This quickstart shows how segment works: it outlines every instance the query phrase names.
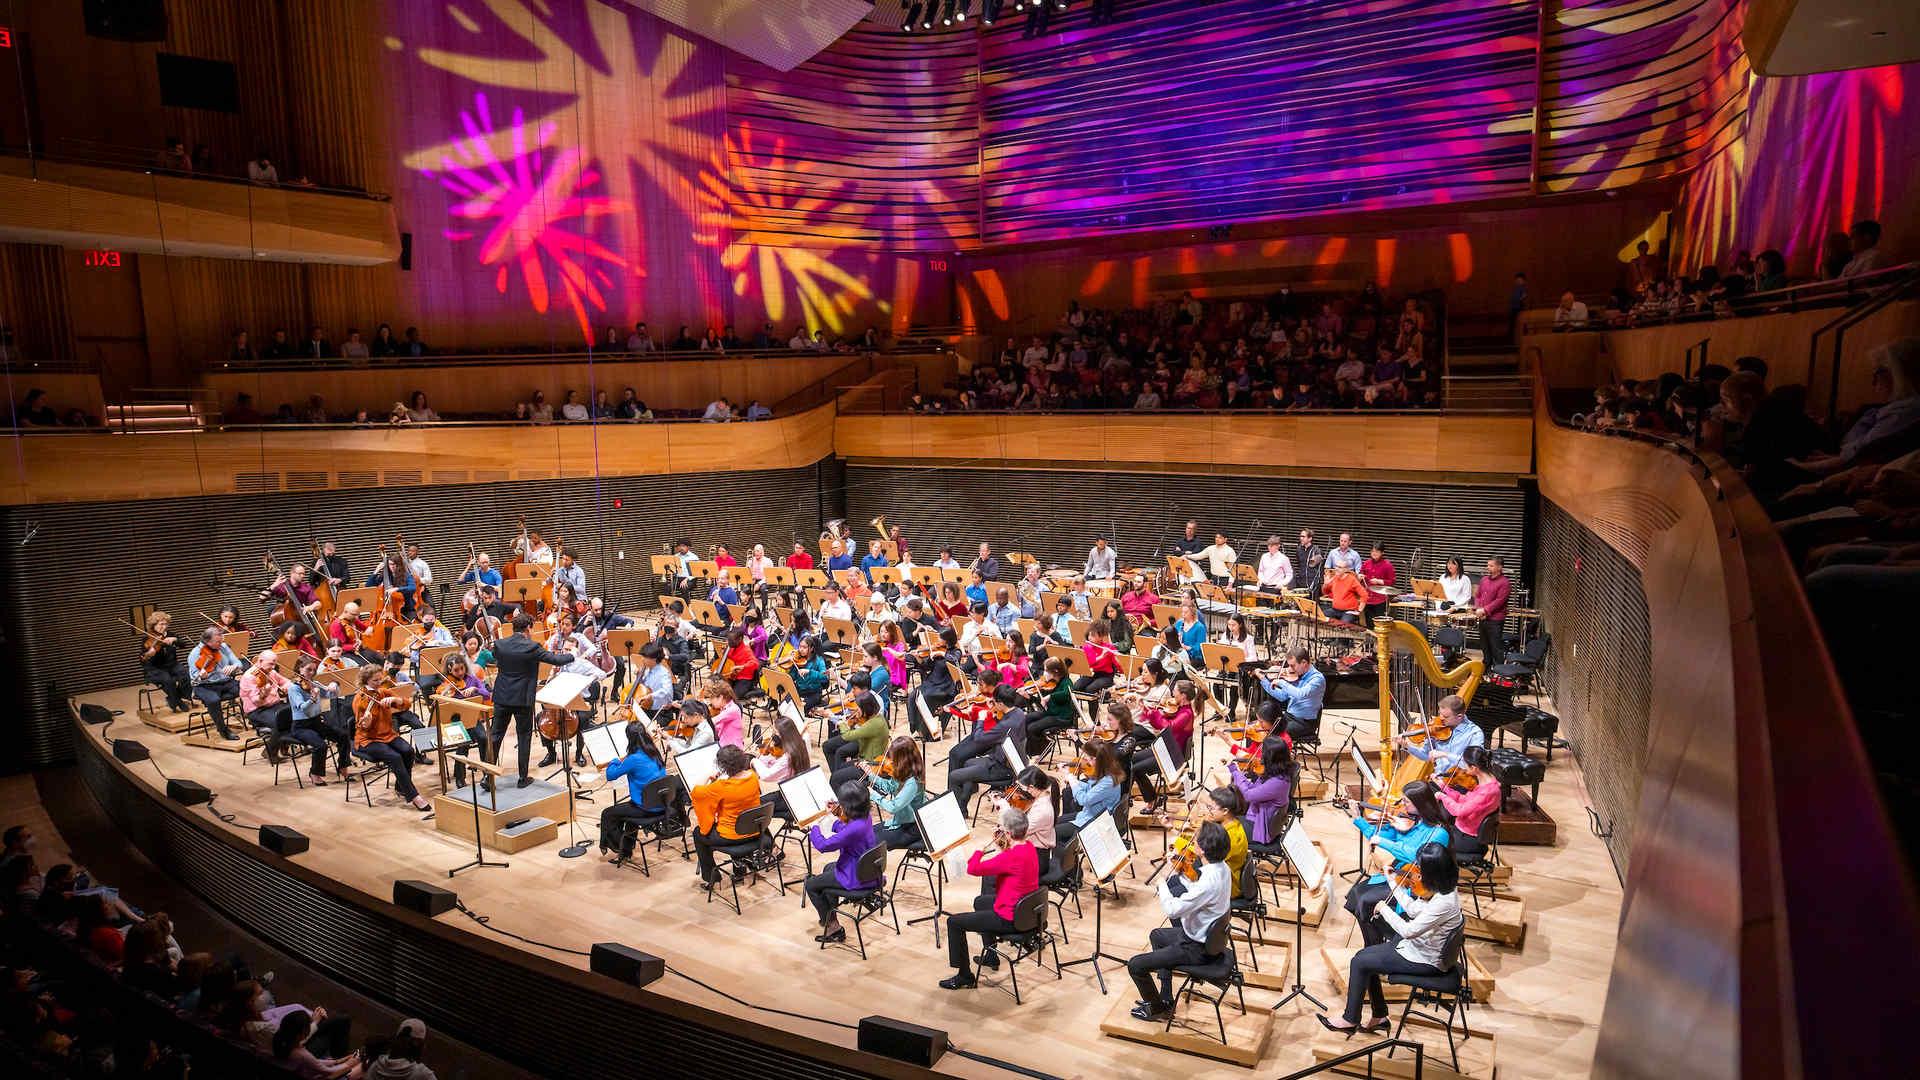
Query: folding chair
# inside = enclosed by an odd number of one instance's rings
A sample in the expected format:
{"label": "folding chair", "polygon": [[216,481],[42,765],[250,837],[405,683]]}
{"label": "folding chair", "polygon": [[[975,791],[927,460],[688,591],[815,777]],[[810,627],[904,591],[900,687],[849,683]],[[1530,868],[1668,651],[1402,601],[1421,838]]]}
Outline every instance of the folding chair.
{"label": "folding chair", "polygon": [[[1043,949],[1052,948],[1056,980],[1062,978],[1057,949],[1057,939],[1048,927],[1047,915],[1049,894],[1045,888],[1037,888],[1017,903],[1012,920],[1014,928],[985,950],[981,958],[982,967],[997,968],[1002,959],[1006,960],[1013,994],[1017,1006],[1022,1003],[1018,982],[1018,964],[1031,956],[1044,971]],[[999,950],[1003,944],[1012,945],[1013,954],[1003,958]]]}
{"label": "folding chair", "polygon": [[[1472,1036],[1466,1015],[1472,1000],[1464,960],[1465,928],[1464,921],[1451,932],[1442,953],[1442,971],[1434,975],[1392,974],[1385,977],[1388,984],[1408,987],[1409,994],[1392,1037],[1398,1041],[1410,1017],[1443,1027],[1447,1034],[1454,1070],[1460,1069],[1453,1022],[1458,1016],[1462,1039]],[[1445,1011],[1440,1014],[1414,1010],[1416,1005],[1428,1006]]]}
{"label": "folding chair", "polygon": [[[731,898],[722,897],[738,916],[741,912],[739,885],[740,878],[772,871],[776,874],[780,893],[783,897],[787,891],[782,866],[775,843],[775,833],[769,828],[771,814],[769,805],[764,802],[738,815],[735,830],[749,835],[748,839],[714,847],[716,867],[724,872]],[[717,887],[706,891],[709,904],[719,891]]]}
{"label": "folding chair", "polygon": [[[893,904],[891,884],[887,874],[887,862],[888,850],[884,844],[877,844],[860,857],[857,867],[858,880],[878,880],[880,884],[871,888],[855,890],[847,890],[836,887],[825,890],[823,894],[835,900],[835,912],[852,905],[857,944],[862,961],[867,958],[864,942],[863,921],[884,909],[890,913],[896,936],[901,933],[897,912]],[[820,948],[825,949],[828,943],[820,942]]]}
{"label": "folding chair", "polygon": [[[1245,1015],[1244,982],[1228,931],[1232,912],[1214,921],[1208,930],[1204,946],[1206,958],[1199,963],[1175,966],[1172,973],[1185,979],[1172,998],[1176,1004],[1182,997],[1198,997],[1209,1002],[1214,1008],[1221,1042],[1227,1044],[1222,1007],[1225,998],[1230,990],[1237,993],[1240,1011]],[[1168,1013],[1165,1030],[1170,1031],[1178,1009]],[[1200,990],[1201,986],[1212,986],[1218,993],[1210,995]]]}

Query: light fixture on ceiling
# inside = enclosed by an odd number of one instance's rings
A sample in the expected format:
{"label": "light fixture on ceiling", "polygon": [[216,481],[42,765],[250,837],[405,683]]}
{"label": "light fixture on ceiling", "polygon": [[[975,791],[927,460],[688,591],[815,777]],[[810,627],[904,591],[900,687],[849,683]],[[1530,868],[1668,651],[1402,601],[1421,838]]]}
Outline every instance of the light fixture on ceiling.
{"label": "light fixture on ceiling", "polygon": [[905,32],[912,32],[919,20],[923,4],[916,2],[905,6],[905,15],[900,28]]}

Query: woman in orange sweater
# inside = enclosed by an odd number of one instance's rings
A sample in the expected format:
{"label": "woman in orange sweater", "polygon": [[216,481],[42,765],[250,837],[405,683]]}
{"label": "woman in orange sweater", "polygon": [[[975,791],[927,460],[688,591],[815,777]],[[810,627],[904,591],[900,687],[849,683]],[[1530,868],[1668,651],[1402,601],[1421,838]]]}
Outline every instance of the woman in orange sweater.
{"label": "woman in orange sweater", "polygon": [[758,805],[761,800],[760,785],[750,757],[740,746],[726,745],[721,748],[716,758],[719,773],[714,779],[692,790],[691,800],[697,826],[693,839],[699,866],[698,887],[710,890],[719,880],[712,848],[752,839],[759,834],[742,834],[736,828],[738,817],[744,812]]}

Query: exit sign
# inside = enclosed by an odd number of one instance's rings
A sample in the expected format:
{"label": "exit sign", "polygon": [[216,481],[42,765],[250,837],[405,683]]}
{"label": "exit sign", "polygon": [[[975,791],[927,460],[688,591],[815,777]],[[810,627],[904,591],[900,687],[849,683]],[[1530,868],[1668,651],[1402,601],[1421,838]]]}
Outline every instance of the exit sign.
{"label": "exit sign", "polygon": [[122,254],[119,250],[99,249],[87,249],[83,257],[83,265],[90,268],[120,269],[123,265]]}
{"label": "exit sign", "polygon": [[0,48],[13,48],[13,40],[11,28],[0,24]]}
{"label": "exit sign", "polygon": [[942,272],[947,271],[949,267],[948,260],[943,258],[930,258],[927,263],[930,270],[938,272]]}

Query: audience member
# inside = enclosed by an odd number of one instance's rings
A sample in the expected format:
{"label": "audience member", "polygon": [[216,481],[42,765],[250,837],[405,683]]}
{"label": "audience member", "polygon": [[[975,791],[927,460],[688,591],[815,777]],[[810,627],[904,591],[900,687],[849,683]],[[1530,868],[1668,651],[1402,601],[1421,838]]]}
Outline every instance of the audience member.
{"label": "audience member", "polygon": [[1848,234],[1852,255],[1840,273],[1840,277],[1851,277],[1871,273],[1881,268],[1881,251],[1878,245],[1882,229],[1877,221],[1864,219],[1853,223]]}
{"label": "audience member", "polygon": [[253,183],[270,186],[277,186],[279,182],[278,170],[266,152],[262,151],[253,159],[248,162],[248,179]]}

